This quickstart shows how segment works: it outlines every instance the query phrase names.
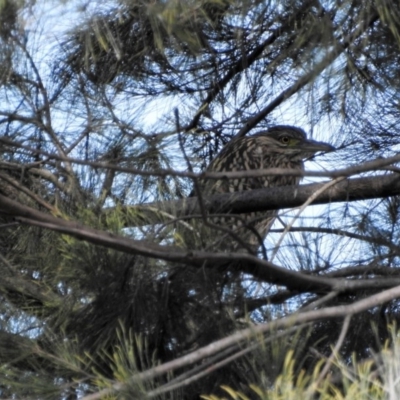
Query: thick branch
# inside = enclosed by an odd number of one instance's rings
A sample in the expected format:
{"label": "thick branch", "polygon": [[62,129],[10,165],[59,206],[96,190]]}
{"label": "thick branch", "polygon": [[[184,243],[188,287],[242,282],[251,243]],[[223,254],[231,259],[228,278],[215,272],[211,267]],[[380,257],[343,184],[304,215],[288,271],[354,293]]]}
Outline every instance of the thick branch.
{"label": "thick branch", "polygon": [[[391,289],[374,295],[348,305],[344,305],[309,311],[292,315],[263,324],[242,330],[212,343],[184,356],[142,372],[131,377],[129,382],[143,382],[164,375],[184,366],[193,364],[206,358],[212,356],[218,352],[245,340],[249,340],[257,335],[264,334],[268,332],[275,332],[281,329],[285,329],[305,323],[355,315],[400,297],[400,286]],[[127,383],[117,383],[111,387],[84,397],[84,400],[97,400],[122,390],[127,386]]]}
{"label": "thick branch", "polygon": [[100,245],[116,250],[148,257],[187,264],[201,268],[205,265],[214,268],[220,266],[230,267],[252,275],[258,280],[285,286],[293,290],[320,292],[325,292],[330,290],[339,291],[355,291],[368,288],[385,288],[400,284],[400,279],[389,278],[391,279],[358,280],[354,281],[342,279],[336,279],[306,275],[302,273],[284,268],[251,255],[242,253],[215,253],[203,251],[192,251],[170,246],[164,246],[142,240],[135,240],[125,237],[90,228],[81,224],[60,219],[23,205],[0,195],[0,214],[14,217],[18,222],[41,227],[69,235],[96,245]]}
{"label": "thick branch", "polygon": [[[324,186],[327,182],[304,185],[297,187],[280,187],[232,193],[232,194],[217,195],[204,199],[204,206],[209,213],[230,213],[235,214],[288,208],[300,206],[308,200],[311,195]],[[390,197],[400,194],[400,174],[391,174],[390,175],[343,180],[323,192],[311,204],[326,204],[336,202],[356,201],[369,199]],[[176,217],[193,216],[200,216],[201,211],[196,197],[172,202],[159,202],[138,206],[128,207],[126,211],[136,211],[135,215],[141,215],[141,220],[136,221],[138,226],[153,223],[167,222]]]}

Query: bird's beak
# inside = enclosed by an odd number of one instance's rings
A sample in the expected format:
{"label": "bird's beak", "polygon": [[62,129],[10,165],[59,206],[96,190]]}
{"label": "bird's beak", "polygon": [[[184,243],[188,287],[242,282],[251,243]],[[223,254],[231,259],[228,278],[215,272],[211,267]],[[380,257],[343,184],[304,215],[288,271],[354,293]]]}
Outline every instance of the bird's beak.
{"label": "bird's beak", "polygon": [[335,147],[334,147],[329,144],[324,142],[320,142],[312,140],[304,140],[300,145],[301,150],[307,152],[314,153],[314,154],[318,152],[331,152],[336,150]]}

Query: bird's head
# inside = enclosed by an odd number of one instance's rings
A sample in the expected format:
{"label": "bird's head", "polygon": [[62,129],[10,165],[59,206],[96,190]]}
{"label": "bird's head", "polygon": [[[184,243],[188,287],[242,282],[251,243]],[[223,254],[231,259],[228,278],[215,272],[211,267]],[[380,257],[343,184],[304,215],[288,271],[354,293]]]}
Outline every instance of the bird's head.
{"label": "bird's head", "polygon": [[266,131],[259,132],[254,136],[260,139],[262,146],[266,146],[269,152],[273,152],[287,155],[288,157],[298,159],[304,160],[311,157],[318,152],[326,152],[335,151],[334,147],[326,143],[313,140],[307,139],[306,134],[301,128],[290,126],[283,126],[275,126],[270,128]]}

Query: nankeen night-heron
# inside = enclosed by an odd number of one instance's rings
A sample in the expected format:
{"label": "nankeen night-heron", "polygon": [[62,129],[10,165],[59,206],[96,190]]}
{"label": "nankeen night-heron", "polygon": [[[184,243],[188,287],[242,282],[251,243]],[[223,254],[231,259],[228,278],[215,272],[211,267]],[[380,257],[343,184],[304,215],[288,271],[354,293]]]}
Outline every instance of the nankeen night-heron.
{"label": "nankeen night-heron", "polygon": [[[312,157],[315,153],[333,151],[334,147],[326,143],[307,139],[306,134],[301,128],[290,126],[275,126],[251,136],[237,138],[227,144],[208,166],[207,171],[214,172],[248,171],[272,168],[282,168],[303,171],[304,167],[303,161]],[[233,231],[241,239],[242,245],[246,244],[253,249],[258,247],[266,236],[277,214],[277,211],[264,211],[223,218],[216,218],[212,221],[222,224]],[[280,186],[298,185],[301,177],[291,175],[266,175],[259,177],[249,177],[215,180],[206,180],[200,185],[203,196]],[[229,238],[225,237],[222,244],[217,246],[220,250],[235,250],[242,246],[237,242],[229,246]],[[235,242],[232,236],[230,239]]]}

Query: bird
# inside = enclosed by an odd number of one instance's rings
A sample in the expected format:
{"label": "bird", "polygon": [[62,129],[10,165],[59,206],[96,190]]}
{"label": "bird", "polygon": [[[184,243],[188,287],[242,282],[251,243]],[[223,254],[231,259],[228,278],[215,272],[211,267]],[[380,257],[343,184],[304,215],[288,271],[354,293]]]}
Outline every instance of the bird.
{"label": "bird", "polygon": [[[286,125],[277,125],[249,136],[235,138],[223,147],[219,154],[214,158],[206,169],[206,172],[216,172],[249,171],[272,168],[280,168],[304,171],[304,161],[311,158],[318,152],[329,152],[336,149],[330,144],[308,139],[304,130],[298,127]],[[231,233],[230,238],[225,235],[217,235],[216,246],[219,251],[227,251],[250,250],[253,254],[262,244],[277,215],[277,210],[254,212],[246,214],[217,217],[210,219],[215,226],[224,226],[224,232],[228,229]],[[290,175],[264,175],[264,176],[236,178],[230,179],[225,178],[217,180],[205,179],[199,182],[199,188],[202,196],[206,196],[282,186],[288,186],[299,185],[301,177]]]}

